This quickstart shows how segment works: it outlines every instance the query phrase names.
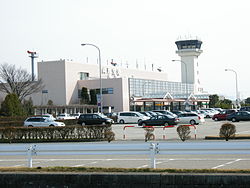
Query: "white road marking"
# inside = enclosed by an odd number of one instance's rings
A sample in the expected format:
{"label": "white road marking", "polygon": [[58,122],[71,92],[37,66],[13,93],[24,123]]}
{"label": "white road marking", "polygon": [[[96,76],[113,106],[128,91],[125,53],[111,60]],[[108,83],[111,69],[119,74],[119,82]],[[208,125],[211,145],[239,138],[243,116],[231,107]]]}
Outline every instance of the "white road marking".
{"label": "white road marking", "polygon": [[[156,162],[156,166],[158,164],[160,164],[174,160],[176,159],[164,159],[160,160],[163,162],[159,162],[159,160],[157,159],[158,162]],[[145,168],[149,166],[150,165],[145,165],[137,167],[138,168]]]}
{"label": "white road marking", "polygon": [[141,166],[136,168],[144,168],[148,167],[148,165],[145,165]]}
{"label": "white road marking", "polygon": [[250,131],[241,131],[243,132],[238,132],[234,134],[239,134],[246,133],[250,132]]}
{"label": "white road marking", "polygon": [[225,163],[214,167],[211,169],[216,169],[227,165],[232,164],[236,162],[243,160],[241,159],[236,159],[236,160]]}

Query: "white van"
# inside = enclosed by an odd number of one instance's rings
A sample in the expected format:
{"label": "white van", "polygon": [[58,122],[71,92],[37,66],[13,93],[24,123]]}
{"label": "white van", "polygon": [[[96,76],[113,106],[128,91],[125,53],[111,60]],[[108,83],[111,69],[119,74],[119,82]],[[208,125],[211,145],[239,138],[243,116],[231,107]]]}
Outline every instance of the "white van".
{"label": "white van", "polygon": [[117,122],[121,124],[128,123],[137,123],[141,121],[142,120],[146,120],[151,118],[149,117],[144,115],[138,112],[120,112],[119,111],[118,116]]}

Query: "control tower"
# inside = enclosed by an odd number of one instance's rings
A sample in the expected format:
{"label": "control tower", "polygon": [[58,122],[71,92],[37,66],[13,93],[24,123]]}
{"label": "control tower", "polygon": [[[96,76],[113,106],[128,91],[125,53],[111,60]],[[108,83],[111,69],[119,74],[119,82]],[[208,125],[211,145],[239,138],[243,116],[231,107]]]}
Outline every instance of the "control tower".
{"label": "control tower", "polygon": [[194,84],[194,89],[193,93],[195,94],[200,93],[204,90],[200,87],[199,72],[199,68],[198,57],[202,52],[202,50],[200,50],[202,42],[202,41],[195,39],[197,40],[181,40],[174,42],[177,46],[178,50],[176,52],[181,58],[181,79],[182,83],[190,84]]}

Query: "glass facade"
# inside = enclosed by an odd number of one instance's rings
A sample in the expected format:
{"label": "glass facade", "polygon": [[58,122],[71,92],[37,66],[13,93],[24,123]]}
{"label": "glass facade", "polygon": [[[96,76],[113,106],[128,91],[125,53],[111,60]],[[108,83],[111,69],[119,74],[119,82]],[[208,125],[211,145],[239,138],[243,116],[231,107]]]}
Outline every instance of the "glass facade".
{"label": "glass facade", "polygon": [[129,78],[129,86],[130,96],[146,98],[162,98],[162,94],[163,96],[167,93],[169,93],[172,95],[182,95],[183,98],[187,97],[187,93],[189,96],[191,92],[192,94],[194,90],[194,86],[193,84],[189,84],[178,82],[170,82],[166,81],[150,80],[133,78]]}

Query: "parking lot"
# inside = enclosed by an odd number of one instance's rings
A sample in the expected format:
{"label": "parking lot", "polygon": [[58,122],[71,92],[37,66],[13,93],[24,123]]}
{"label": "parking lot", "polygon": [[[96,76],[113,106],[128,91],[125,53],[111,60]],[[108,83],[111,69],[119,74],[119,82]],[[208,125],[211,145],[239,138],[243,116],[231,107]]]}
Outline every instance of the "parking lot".
{"label": "parking lot", "polygon": [[[113,132],[114,130],[116,140],[144,140],[145,130],[142,128],[137,126],[137,124],[115,124],[112,126]],[[196,138],[197,140],[201,140],[205,138],[205,136],[218,136],[219,134],[220,128],[222,124],[228,122],[233,123],[228,121],[215,121],[211,119],[207,118],[203,124],[196,125],[195,128],[194,127],[190,127],[191,133],[190,132],[191,139],[195,139],[195,129],[196,127]],[[176,129],[177,126],[163,129],[163,126],[158,126],[160,127],[155,127],[154,133],[155,135],[155,139],[158,140],[180,140],[178,135]],[[236,127],[236,134],[246,135],[249,134],[250,136],[250,121],[243,121],[239,122],[233,122]]]}

